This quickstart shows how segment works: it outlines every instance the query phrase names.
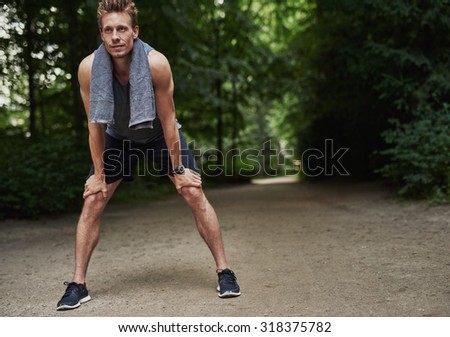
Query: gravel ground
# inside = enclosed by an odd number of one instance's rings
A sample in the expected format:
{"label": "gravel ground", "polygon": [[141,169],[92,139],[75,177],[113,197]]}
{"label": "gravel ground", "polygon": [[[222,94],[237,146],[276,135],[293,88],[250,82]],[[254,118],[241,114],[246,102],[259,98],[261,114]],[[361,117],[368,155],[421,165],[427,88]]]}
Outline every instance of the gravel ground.
{"label": "gravel ground", "polygon": [[92,258],[87,283],[92,300],[75,310],[63,312],[55,311],[56,303],[64,292],[63,281],[70,280],[72,271],[75,227],[78,215],[74,214],[34,221],[7,220],[0,223],[1,270],[0,275],[0,316],[174,316],[305,316],[450,316],[450,205],[432,207],[425,202],[396,200],[385,186],[379,182],[361,183],[285,183],[254,185],[244,185],[206,190],[206,194],[219,215],[229,261],[237,275],[242,291],[242,297],[231,299],[218,299],[216,292],[216,275],[212,257],[196,231],[191,212],[180,196],[174,195],[162,201],[135,205],[109,204],[103,219],[101,240]]}

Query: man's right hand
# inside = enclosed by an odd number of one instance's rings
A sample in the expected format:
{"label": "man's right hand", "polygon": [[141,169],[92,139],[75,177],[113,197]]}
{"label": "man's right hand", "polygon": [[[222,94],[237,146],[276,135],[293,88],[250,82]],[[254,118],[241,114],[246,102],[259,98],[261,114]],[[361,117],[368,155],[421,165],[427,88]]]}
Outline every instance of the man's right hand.
{"label": "man's right hand", "polygon": [[104,199],[108,198],[107,197],[107,185],[103,176],[91,175],[85,183],[83,197],[85,199],[89,196],[98,193],[102,193]]}

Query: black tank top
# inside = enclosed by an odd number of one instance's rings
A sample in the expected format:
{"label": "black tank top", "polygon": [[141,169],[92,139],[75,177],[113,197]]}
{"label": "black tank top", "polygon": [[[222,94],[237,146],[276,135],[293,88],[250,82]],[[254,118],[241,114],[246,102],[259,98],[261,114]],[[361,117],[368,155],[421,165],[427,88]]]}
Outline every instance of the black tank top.
{"label": "black tank top", "polygon": [[111,136],[118,139],[124,139],[133,141],[139,143],[147,143],[160,138],[163,137],[163,132],[160,119],[157,116],[153,122],[153,128],[146,128],[134,130],[129,128],[130,112],[130,87],[129,83],[122,85],[113,75],[114,110],[114,124],[108,124],[106,132]]}

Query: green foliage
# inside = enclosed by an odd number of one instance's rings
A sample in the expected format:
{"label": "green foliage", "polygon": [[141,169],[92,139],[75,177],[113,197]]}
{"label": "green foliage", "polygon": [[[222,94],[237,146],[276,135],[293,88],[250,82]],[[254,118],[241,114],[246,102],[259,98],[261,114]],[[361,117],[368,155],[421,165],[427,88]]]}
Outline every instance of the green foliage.
{"label": "green foliage", "polygon": [[[450,66],[450,8],[445,1],[416,1],[406,2],[402,0],[387,1],[383,0],[345,1],[320,0],[314,2],[316,6],[311,12],[312,22],[292,40],[291,46],[295,56],[302,61],[297,68],[298,104],[293,104],[288,119],[297,121],[300,149],[317,148],[328,138],[334,139],[336,146],[351,148],[342,162],[353,177],[372,177],[374,171],[383,172],[385,176],[401,183],[400,192],[404,194],[414,193],[421,196],[433,194],[432,190],[448,193],[443,172],[448,165],[448,141],[444,134],[436,131],[435,127],[445,128],[447,115],[445,105],[450,99],[450,81],[448,70]],[[426,140],[429,146],[438,148],[440,152],[424,150],[423,145],[412,147],[417,139]],[[423,158],[427,160],[429,172],[425,174],[418,165],[424,165]],[[395,120],[395,129],[391,130],[390,120]],[[443,165],[440,173],[433,167]]]}
{"label": "green foliage", "polygon": [[128,204],[145,203],[151,201],[160,200],[168,196],[178,194],[174,186],[167,177],[158,179],[146,177],[135,176],[133,183],[123,182],[115,192],[113,197],[111,200],[112,203],[123,203]]}
{"label": "green foliage", "polygon": [[[298,147],[298,153],[310,148],[322,148],[325,139],[333,139],[335,148],[348,147],[343,163],[353,177],[372,177],[374,170],[401,185],[400,193],[438,197],[448,192],[448,175],[446,157],[448,149],[448,103],[450,99],[450,52],[450,8],[447,1],[361,0],[227,0],[223,1],[203,0],[190,1],[180,0],[136,0],[140,14],[140,37],[165,54],[170,61],[174,76],[177,113],[186,134],[203,148],[215,148],[224,151],[258,148],[269,138],[283,150]],[[86,120],[78,92],[77,67],[82,59],[100,44],[96,19],[97,0],[53,1],[50,6],[45,0],[12,0],[1,5],[3,25],[0,29],[0,129],[2,133],[0,199],[1,215],[37,216],[49,212],[58,212],[78,207],[81,201],[81,188],[89,165],[88,146],[80,147],[79,136],[86,133]],[[122,189],[123,201],[146,195],[160,186],[138,178],[135,183]],[[241,180],[237,172],[252,166],[245,159],[225,159],[222,166],[231,180]],[[56,137],[61,132],[67,136]]]}
{"label": "green foliage", "polygon": [[201,165],[202,178],[206,184],[237,183],[246,183],[256,176],[260,173],[260,164],[257,157],[257,150],[252,151],[247,151],[244,156],[238,151],[229,151],[223,159],[219,160],[214,153],[210,153],[202,158]]}
{"label": "green foliage", "polygon": [[401,124],[398,120],[392,120],[395,128],[384,132],[383,136],[391,147],[381,152],[391,158],[391,162],[378,171],[400,186],[399,195],[420,198],[424,197],[438,202],[449,201],[450,191],[450,110],[448,104],[444,104],[440,110],[436,111],[429,109],[418,116],[410,122]]}
{"label": "green foliage", "polygon": [[[388,103],[391,111],[395,112],[394,117],[391,121],[395,127],[382,133],[383,138],[387,144],[387,149],[379,152],[389,160],[384,167],[378,171],[399,185],[399,193],[404,196],[425,197],[437,201],[443,201],[450,196],[449,181],[450,147],[448,102],[450,101],[450,78],[448,71],[450,64],[450,54],[448,49],[450,28],[449,7],[441,1],[419,2],[407,5],[397,2],[386,8],[374,7],[390,22],[394,21],[397,27],[391,37],[383,43],[374,40],[367,44],[369,50],[383,62],[385,66],[375,86],[381,100]],[[381,21],[381,27],[388,31],[388,21]]]}
{"label": "green foliage", "polygon": [[[253,2],[244,0],[238,1],[234,0],[226,1],[220,5],[215,1],[202,0],[194,6],[189,2],[179,0],[175,6],[165,6],[164,13],[173,27],[172,33],[180,44],[177,57],[173,59],[174,78],[176,87],[175,98],[180,118],[188,127],[189,135],[207,142],[222,151],[238,142],[238,132],[245,127],[243,113],[249,106],[249,98],[258,94],[258,89],[252,82],[258,69],[257,65],[264,64],[269,52],[258,41],[258,29],[253,20],[250,5]],[[157,48],[164,52],[168,48],[163,44],[158,44]]]}
{"label": "green foliage", "polygon": [[69,212],[78,209],[81,204],[84,181],[90,166],[87,148],[75,142],[74,136],[66,136],[38,139],[32,142],[28,139],[16,137],[7,137],[1,139],[2,144],[0,156],[0,211],[0,217],[36,217],[43,214]]}
{"label": "green foliage", "polygon": [[78,93],[77,70],[79,62],[97,46],[96,35],[95,8],[87,8],[90,1],[80,0],[67,1],[57,0],[50,4],[43,0],[12,0],[0,6],[2,10],[1,18],[3,24],[0,28],[0,62],[2,77],[0,77],[0,108],[5,108],[0,123],[0,129],[9,128],[12,124],[15,130],[7,130],[13,134],[28,132],[32,137],[58,131],[64,132],[69,128],[82,135],[85,116]]}
{"label": "green foliage", "polygon": [[[53,165],[55,176],[50,176],[46,169],[52,153],[60,153],[64,150],[58,147],[59,141],[48,145],[41,137],[55,138],[55,134],[60,132],[74,134],[74,141],[67,138],[63,142],[75,141],[85,130],[85,116],[80,102],[77,78],[77,69],[79,62],[96,48],[100,42],[95,14],[98,1],[93,0],[55,1],[49,5],[46,1],[12,0],[5,4],[0,5],[5,23],[0,29],[2,84],[2,94],[10,98],[4,102],[0,96],[0,131],[9,137],[4,138],[4,145],[17,142],[17,152],[11,153],[11,162],[1,161],[4,175],[14,170],[18,175],[3,182],[0,203],[3,215],[36,216],[43,213],[65,209],[65,204],[74,205],[73,199],[86,174],[86,170],[77,169],[78,175],[71,175],[70,182],[81,182],[67,188],[64,195],[56,191],[50,181],[61,181],[68,173]],[[228,148],[241,144],[239,131],[245,128],[243,113],[248,111],[248,97],[258,102],[259,85],[251,80],[257,78],[258,64],[265,64],[265,57],[272,55],[268,48],[259,44],[259,28],[253,20],[257,15],[252,6],[253,0],[230,0],[220,4],[214,1],[154,0],[150,1],[136,0],[140,14],[140,37],[165,54],[171,62],[176,86],[175,99],[178,115],[188,134],[192,137],[203,140],[209,146],[219,142]],[[133,186],[141,185],[135,189],[123,188],[124,201],[131,198],[126,193],[145,196],[149,189],[146,182],[139,179]],[[38,184],[33,185],[35,190],[27,191],[33,169],[39,179],[48,183],[45,188]],[[49,187],[57,199],[39,198],[40,190],[46,191]],[[71,156],[74,171],[81,163],[76,164],[76,158]],[[246,137],[245,144],[252,143],[251,137]],[[28,151],[33,151],[36,156],[30,156]]]}

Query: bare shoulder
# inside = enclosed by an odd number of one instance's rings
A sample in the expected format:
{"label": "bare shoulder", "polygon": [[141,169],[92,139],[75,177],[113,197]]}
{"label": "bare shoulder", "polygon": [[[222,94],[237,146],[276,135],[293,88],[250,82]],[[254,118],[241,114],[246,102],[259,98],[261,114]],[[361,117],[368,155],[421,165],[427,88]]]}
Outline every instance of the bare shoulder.
{"label": "bare shoulder", "polygon": [[153,78],[157,81],[161,80],[163,81],[168,79],[171,79],[172,75],[170,65],[168,60],[162,53],[155,50],[152,50],[148,55],[148,60],[151,73]]}
{"label": "bare shoulder", "polygon": [[81,85],[86,82],[90,82],[92,65],[93,65],[94,56],[94,52],[83,59],[80,64],[78,70],[78,76],[80,84]]}

